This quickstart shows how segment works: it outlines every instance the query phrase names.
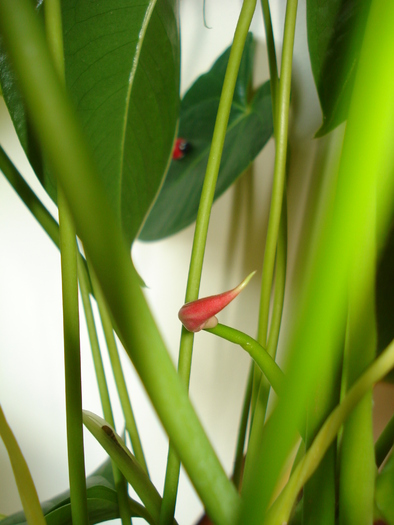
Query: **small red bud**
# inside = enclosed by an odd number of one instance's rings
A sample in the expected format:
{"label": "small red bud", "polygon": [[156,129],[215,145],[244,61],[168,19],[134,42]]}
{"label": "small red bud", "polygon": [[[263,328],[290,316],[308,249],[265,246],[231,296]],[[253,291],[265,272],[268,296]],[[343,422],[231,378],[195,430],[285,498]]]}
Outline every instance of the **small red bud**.
{"label": "small red bud", "polygon": [[253,272],[248,276],[235,288],[229,291],[220,294],[199,299],[185,304],[180,310],[178,314],[179,319],[187,330],[193,332],[197,332],[205,328],[214,328],[218,322],[216,315],[218,313],[228,305],[246,286],[255,273]]}

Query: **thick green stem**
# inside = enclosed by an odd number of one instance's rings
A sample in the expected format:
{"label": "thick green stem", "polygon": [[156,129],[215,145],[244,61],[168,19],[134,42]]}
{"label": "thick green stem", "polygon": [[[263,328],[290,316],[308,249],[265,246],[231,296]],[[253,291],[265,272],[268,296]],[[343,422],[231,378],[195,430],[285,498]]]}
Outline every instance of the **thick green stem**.
{"label": "thick green stem", "polygon": [[[80,355],[79,320],[77,265],[77,255],[76,232],[71,212],[60,185],[57,192],[58,198],[60,245],[63,301],[64,349],[65,375],[67,438],[71,511],[73,522],[83,524],[88,522],[87,497],[86,487],[83,437],[82,404],[81,368]],[[61,9],[59,0],[46,0],[44,4],[45,14],[45,26],[48,46],[58,76],[64,84],[65,80]]]}
{"label": "thick green stem", "polygon": [[77,255],[76,234],[72,218],[61,188],[58,188],[59,226],[62,275],[64,335],[64,347],[67,431],[68,456],[71,510],[73,522],[83,524],[88,522],[83,440],[82,405],[79,324],[78,292],[77,277]]}
{"label": "thick green stem", "polygon": [[[236,29],[224,81],[212,141],[197,217],[191,257],[185,302],[189,302],[197,299],[199,291],[207,236],[210,216],[225,138],[235,87],[246,38],[255,9],[256,0],[244,0]],[[160,525],[168,525],[172,522],[175,510],[177,490],[180,470],[180,463],[170,441]],[[178,372],[184,385],[188,388],[190,376],[194,335],[183,328],[181,338],[178,367]]]}
{"label": "thick green stem", "polygon": [[39,141],[64,191],[77,227],[78,234],[91,261],[121,340],[140,377],[167,432],[210,516],[218,523],[231,525],[240,507],[240,499],[233,485],[228,479],[200,423],[175,370],[170,357],[139,285],[139,280],[131,261],[129,249],[125,244],[118,222],[108,201],[72,107],[68,100],[52,66],[40,25],[29,0],[1,0],[0,5],[0,27],[6,48],[15,71]]}

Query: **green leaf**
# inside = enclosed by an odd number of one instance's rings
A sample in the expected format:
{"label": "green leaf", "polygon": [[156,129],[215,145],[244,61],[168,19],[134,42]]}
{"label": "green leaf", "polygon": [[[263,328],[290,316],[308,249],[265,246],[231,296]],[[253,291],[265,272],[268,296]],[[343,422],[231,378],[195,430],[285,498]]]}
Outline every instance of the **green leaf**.
{"label": "green leaf", "polygon": [[394,456],[392,452],[389,459],[376,479],[375,492],[375,502],[379,511],[389,525],[394,525]]}
{"label": "green leaf", "polygon": [[[108,520],[114,519],[119,517],[119,513],[117,495],[114,485],[112,471],[111,461],[107,460],[94,472],[87,479],[87,491],[88,503],[89,523],[93,524]],[[48,525],[72,525],[70,498],[69,489],[61,494],[43,503],[42,508]],[[133,500],[129,499],[130,506],[132,513],[132,517],[142,517],[149,522],[150,518],[145,508],[141,505]],[[23,512],[19,512],[8,517],[2,521],[2,525],[26,525],[25,516]]]}
{"label": "green leaf", "polygon": [[315,136],[322,136],[332,130],[346,119],[363,35],[370,2],[370,0],[307,0],[307,27],[309,51],[313,73],[323,115],[323,124]]}
{"label": "green leaf", "polygon": [[[190,143],[191,148],[182,159],[173,160],[159,196],[145,223],[140,236],[142,240],[155,240],[174,234],[189,225],[196,219],[219,101],[230,49],[227,49],[214,64],[208,73],[201,76],[186,93],[181,103],[179,135]],[[272,112],[269,81],[262,85],[250,96],[251,82],[255,44],[249,33],[241,63],[232,106],[215,195],[216,200],[246,169],[265,145],[273,133]]]}
{"label": "green leaf", "polygon": [[98,416],[88,411],[83,411],[83,420],[84,424],[105,450],[116,464],[128,482],[133,488],[143,503],[147,511],[156,523],[158,522],[160,513],[161,501],[161,497],[145,472],[135,458],[127,448],[120,436],[117,435],[107,422]]}
{"label": "green leaf", "polygon": [[[117,0],[89,2],[85,0],[67,0],[62,3],[66,76],[68,92],[76,107],[79,118],[90,145],[109,199],[129,245],[133,242],[158,191],[169,164],[179,111],[179,40],[177,2],[173,0]],[[0,77],[5,99],[21,142],[33,167],[49,195],[56,201],[56,181],[49,169],[43,169],[30,128],[23,103],[6,55],[2,52],[0,56]]]}
{"label": "green leaf", "polygon": [[120,0],[88,2],[84,0],[63,2],[66,79],[68,88],[91,146],[111,203],[120,221],[127,241],[131,243],[137,234],[162,182],[169,160],[175,133],[179,106],[179,44],[177,3],[173,0]]}

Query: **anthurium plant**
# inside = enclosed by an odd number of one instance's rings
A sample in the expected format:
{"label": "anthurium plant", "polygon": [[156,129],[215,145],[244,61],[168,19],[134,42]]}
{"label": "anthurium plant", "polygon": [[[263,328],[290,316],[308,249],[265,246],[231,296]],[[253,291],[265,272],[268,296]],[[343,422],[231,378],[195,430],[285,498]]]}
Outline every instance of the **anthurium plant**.
{"label": "anthurium plant", "polygon": [[[201,522],[219,525],[280,525],[287,524],[394,525],[394,421],[390,421],[377,441],[373,437],[373,385],[389,378],[394,362],[393,212],[394,208],[394,3],[387,0],[306,0],[306,21],[309,58],[323,118],[309,144],[319,152],[310,179],[309,206],[296,265],[300,285],[288,287],[288,209],[298,209],[288,189],[298,145],[292,136],[297,95],[292,89],[293,56],[298,0],[286,1],[283,40],[274,42],[269,0],[260,0],[270,76],[260,86],[253,83],[256,41],[250,30],[257,0],[243,0],[231,45],[180,99],[180,37],[178,0],[0,0],[0,77],[2,93],[21,145],[38,180],[59,210],[55,220],[1,147],[0,170],[61,253],[69,491],[40,503],[26,460],[4,412],[0,409],[0,435],[8,453],[24,510],[2,519],[1,524],[85,524],[117,519],[124,525],[134,520],[160,525],[175,524],[179,473],[182,464],[206,512]],[[199,296],[211,209],[215,200],[242,177],[261,177],[257,171],[251,175],[252,163],[270,139],[276,146],[267,226],[258,242],[264,247],[264,262],[237,287]],[[224,469],[188,396],[193,346],[202,331],[250,354],[250,370],[244,397],[232,473]],[[135,240],[156,242],[195,224],[184,303],[179,305],[180,335],[178,367],[174,363],[146,299],[143,271],[137,274],[130,252]],[[162,488],[154,485],[120,364],[118,349],[129,357],[168,436],[167,468]],[[85,312],[103,413],[82,410],[79,308]],[[254,331],[220,323],[220,312],[248,285],[260,290]],[[124,424],[116,428],[96,329],[101,321],[123,409]],[[106,452],[108,460],[88,477],[85,468],[83,431],[84,425]],[[290,293],[291,315],[283,316],[284,304]],[[280,342],[281,359],[275,359]]]}

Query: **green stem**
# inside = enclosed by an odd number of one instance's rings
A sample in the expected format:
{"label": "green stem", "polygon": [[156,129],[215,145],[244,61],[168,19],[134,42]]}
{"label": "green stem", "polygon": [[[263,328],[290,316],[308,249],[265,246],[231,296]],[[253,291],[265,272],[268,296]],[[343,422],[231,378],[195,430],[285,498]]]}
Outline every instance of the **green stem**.
{"label": "green stem", "polygon": [[[90,288],[87,284],[89,280],[86,267],[81,255],[78,259],[78,272],[81,294],[85,315],[92,354],[95,371],[103,413],[105,419],[114,429],[115,426],[108,388],[102,359],[99,346],[94,317],[90,301]],[[131,515],[126,482],[120,471],[112,460],[112,465],[115,487],[117,492],[119,511],[122,522],[122,525],[130,524]]]}
{"label": "green stem", "polygon": [[[0,29],[2,33],[4,44],[19,80],[19,85],[39,141],[66,195],[81,239],[97,276],[119,336],[142,381],[161,420],[196,490],[213,521],[226,525],[233,523],[240,506],[240,499],[233,485],[228,479],[207,437],[178,376],[142,291],[118,222],[110,205],[74,112],[56,75],[50,60],[40,24],[29,0],[1,0],[0,5]],[[33,52],[35,60],[30,60]]]}
{"label": "green stem", "polygon": [[234,463],[232,479],[234,484],[237,488],[239,490],[242,477],[242,473],[244,460],[244,452],[247,428],[249,418],[253,381],[253,366],[251,366],[248,377],[247,385],[245,393],[242,411],[238,434]]}
{"label": "green stem", "polygon": [[[203,187],[196,222],[186,293],[184,302],[189,302],[197,299],[199,291],[210,216],[226,133],[235,87],[246,38],[255,9],[256,0],[244,0],[235,32],[222,90]],[[180,463],[170,441],[162,508],[160,519],[160,525],[168,525],[172,522],[175,511],[176,499],[180,468]],[[190,379],[194,335],[183,328],[181,337],[178,366],[178,372],[182,382],[188,388]]]}
{"label": "green stem", "polygon": [[262,278],[258,336],[258,341],[264,346],[267,342],[270,299],[271,294],[276,252],[282,208],[283,196],[285,187],[288,131],[292,64],[295,26],[298,0],[290,0],[287,5],[286,14],[280,79],[275,122],[276,126],[275,136],[276,140],[275,166],[269,219],[264,259]]}
{"label": "green stem", "polygon": [[99,310],[106,342],[117,390],[126,424],[126,429],[129,434],[134,454],[137,460],[148,475],[148,469],[132,408],[123,372],[115,339],[111,319],[105,301],[96,278],[92,270],[90,274],[92,281],[95,296]]}
{"label": "green stem", "polygon": [[[279,88],[276,93],[276,82],[272,92],[274,104],[273,108],[276,151],[272,193],[262,274],[258,330],[257,340],[262,346],[267,347],[270,302],[281,221],[283,226],[284,238],[286,237],[286,216],[283,204],[285,189],[290,98],[294,37],[298,0],[289,0],[287,4],[284,33],[281,70]],[[261,378],[257,371],[255,371],[252,399],[252,423],[248,451],[245,466],[246,473],[253,467],[255,452],[259,448],[265,420],[269,389],[269,385],[264,383],[260,391]],[[274,60],[274,53],[273,42],[270,42],[269,59]],[[275,309],[275,315],[280,314],[275,322],[281,317],[281,310],[284,306],[282,297],[282,305]],[[271,355],[275,355],[276,349],[272,338],[270,347]],[[276,61],[270,66],[275,77]],[[285,272],[285,261],[280,261],[281,268]],[[280,300],[281,290],[277,291],[276,298]],[[282,251],[281,255],[287,257],[286,252]]]}
{"label": "green stem", "polygon": [[[82,404],[81,368],[80,355],[79,320],[77,265],[77,255],[76,232],[72,215],[62,189],[58,185],[58,203],[63,303],[64,347],[67,433],[68,457],[71,511],[73,522],[78,523],[88,523],[87,497],[86,486],[83,437]],[[50,53],[59,79],[65,83],[61,9],[59,0],[46,0],[44,4],[46,36]]]}
{"label": "green stem", "polygon": [[285,378],[284,374],[274,360],[267,352],[255,339],[240,331],[230,327],[220,324],[219,324],[214,328],[204,330],[209,332],[240,346],[249,353],[252,358],[257,364],[261,370],[265,375],[277,394],[280,394],[283,389]]}
{"label": "green stem", "polygon": [[[276,114],[276,106],[278,87],[279,83],[277,63],[276,55],[275,44],[273,33],[272,22],[269,4],[269,0],[261,0],[262,10],[265,29],[267,50],[270,74],[271,86],[271,94],[273,113],[274,117]],[[274,119],[274,129],[275,127],[275,117]]]}
{"label": "green stem", "polygon": [[84,458],[82,412],[81,372],[80,353],[79,328],[78,290],[77,279],[77,257],[76,234],[72,218],[61,188],[58,187],[59,226],[62,276],[63,302],[65,376],[67,435],[71,509],[73,522],[83,524],[88,522],[87,501]]}
{"label": "green stem", "polygon": [[265,525],[279,525],[287,522],[289,516],[294,503],[301,489],[314,472],[343,424],[368,392],[372,389],[373,385],[382,379],[394,366],[394,340],[386,349],[362,375],[354,384],[348,392],[341,403],[334,409],[319,431],[305,455],[301,460],[291,476],[286,486],[269,511]]}
{"label": "green stem", "polygon": [[42,203],[28,185],[20,173],[13,164],[1,146],[0,147],[0,169],[26,206],[46,232],[57,247],[59,247],[59,229],[58,224]]}

